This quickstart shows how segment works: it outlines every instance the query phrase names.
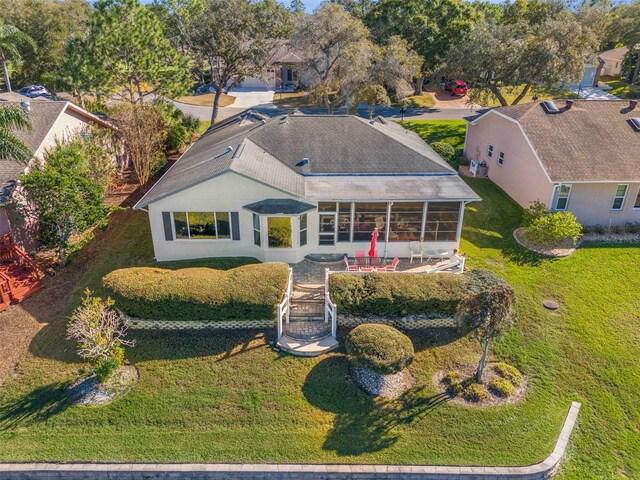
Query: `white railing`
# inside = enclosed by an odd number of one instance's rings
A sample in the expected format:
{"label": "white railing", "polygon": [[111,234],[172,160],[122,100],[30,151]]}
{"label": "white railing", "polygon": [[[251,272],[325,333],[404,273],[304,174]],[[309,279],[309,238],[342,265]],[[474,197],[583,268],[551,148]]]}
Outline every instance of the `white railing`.
{"label": "white railing", "polygon": [[277,307],[277,337],[278,341],[282,336],[283,332],[283,318],[288,325],[290,317],[290,302],[292,293],[293,281],[293,272],[292,268],[289,268],[289,272],[288,281],[286,289],[285,296],[283,300]]}
{"label": "white railing", "polygon": [[331,334],[335,339],[337,328],[337,308],[336,304],[331,301],[329,289],[329,276],[331,272],[328,268],[325,268],[325,301],[324,318],[324,322],[327,323],[331,320]]}

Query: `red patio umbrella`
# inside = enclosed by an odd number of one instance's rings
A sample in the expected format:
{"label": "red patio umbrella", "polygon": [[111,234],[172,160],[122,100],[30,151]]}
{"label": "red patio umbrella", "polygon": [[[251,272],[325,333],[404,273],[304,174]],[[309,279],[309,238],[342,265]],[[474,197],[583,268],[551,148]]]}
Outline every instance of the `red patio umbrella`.
{"label": "red patio umbrella", "polygon": [[377,240],[379,235],[379,231],[377,227],[376,227],[373,232],[372,231],[371,238],[370,249],[368,253],[369,257],[375,257],[376,255],[376,250]]}

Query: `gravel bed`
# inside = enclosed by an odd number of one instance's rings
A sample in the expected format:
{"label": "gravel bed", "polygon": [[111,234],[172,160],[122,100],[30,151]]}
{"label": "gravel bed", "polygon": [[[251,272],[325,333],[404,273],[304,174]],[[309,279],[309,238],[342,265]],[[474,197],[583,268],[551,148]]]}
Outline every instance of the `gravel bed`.
{"label": "gravel bed", "polygon": [[123,365],[115,372],[108,381],[102,384],[95,374],[88,377],[81,377],[71,382],[68,388],[68,395],[70,400],[73,405],[89,406],[100,406],[108,404],[127,393],[135,382],[139,380],[139,374],[137,368],[131,365]]}
{"label": "gravel bed", "polygon": [[354,381],[362,390],[372,395],[384,398],[396,398],[414,385],[415,380],[407,368],[395,374],[383,375],[374,372],[366,368],[357,366],[351,366],[351,374]]}

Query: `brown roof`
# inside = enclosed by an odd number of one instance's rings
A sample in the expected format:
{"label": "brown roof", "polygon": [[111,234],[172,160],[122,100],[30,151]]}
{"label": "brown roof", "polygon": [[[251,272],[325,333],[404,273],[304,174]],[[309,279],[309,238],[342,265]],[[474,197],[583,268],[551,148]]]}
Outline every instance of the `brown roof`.
{"label": "brown roof", "polygon": [[552,181],[640,181],[640,133],[633,128],[629,119],[635,117],[640,117],[640,104],[631,110],[629,100],[575,100],[572,107],[568,109],[564,100],[554,100],[560,112],[556,113],[548,113],[541,102],[534,102],[522,105],[500,107],[495,110],[518,121],[532,144]]}

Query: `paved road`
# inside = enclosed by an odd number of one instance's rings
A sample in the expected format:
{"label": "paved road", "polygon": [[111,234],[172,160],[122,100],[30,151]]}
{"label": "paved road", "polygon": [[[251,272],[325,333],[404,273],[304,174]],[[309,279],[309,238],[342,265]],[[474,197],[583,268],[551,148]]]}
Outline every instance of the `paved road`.
{"label": "paved road", "polygon": [[[385,117],[399,120],[404,117],[405,120],[429,119],[430,120],[459,120],[465,117],[474,115],[482,110],[463,108],[418,108],[408,109],[403,116],[398,107],[382,107],[376,109],[375,114]],[[209,120],[211,116],[212,107],[208,107],[189,105],[175,102],[176,106],[185,113],[192,115],[202,120]],[[280,109],[274,105],[263,105],[254,106],[253,109],[272,116],[288,112],[290,109]],[[218,109],[219,113],[218,120],[223,120],[239,113],[246,109],[231,106]],[[310,114],[318,114],[325,113],[326,109],[310,107],[298,109],[300,112]],[[367,117],[368,113],[366,108],[359,108],[357,114],[362,117]]]}

